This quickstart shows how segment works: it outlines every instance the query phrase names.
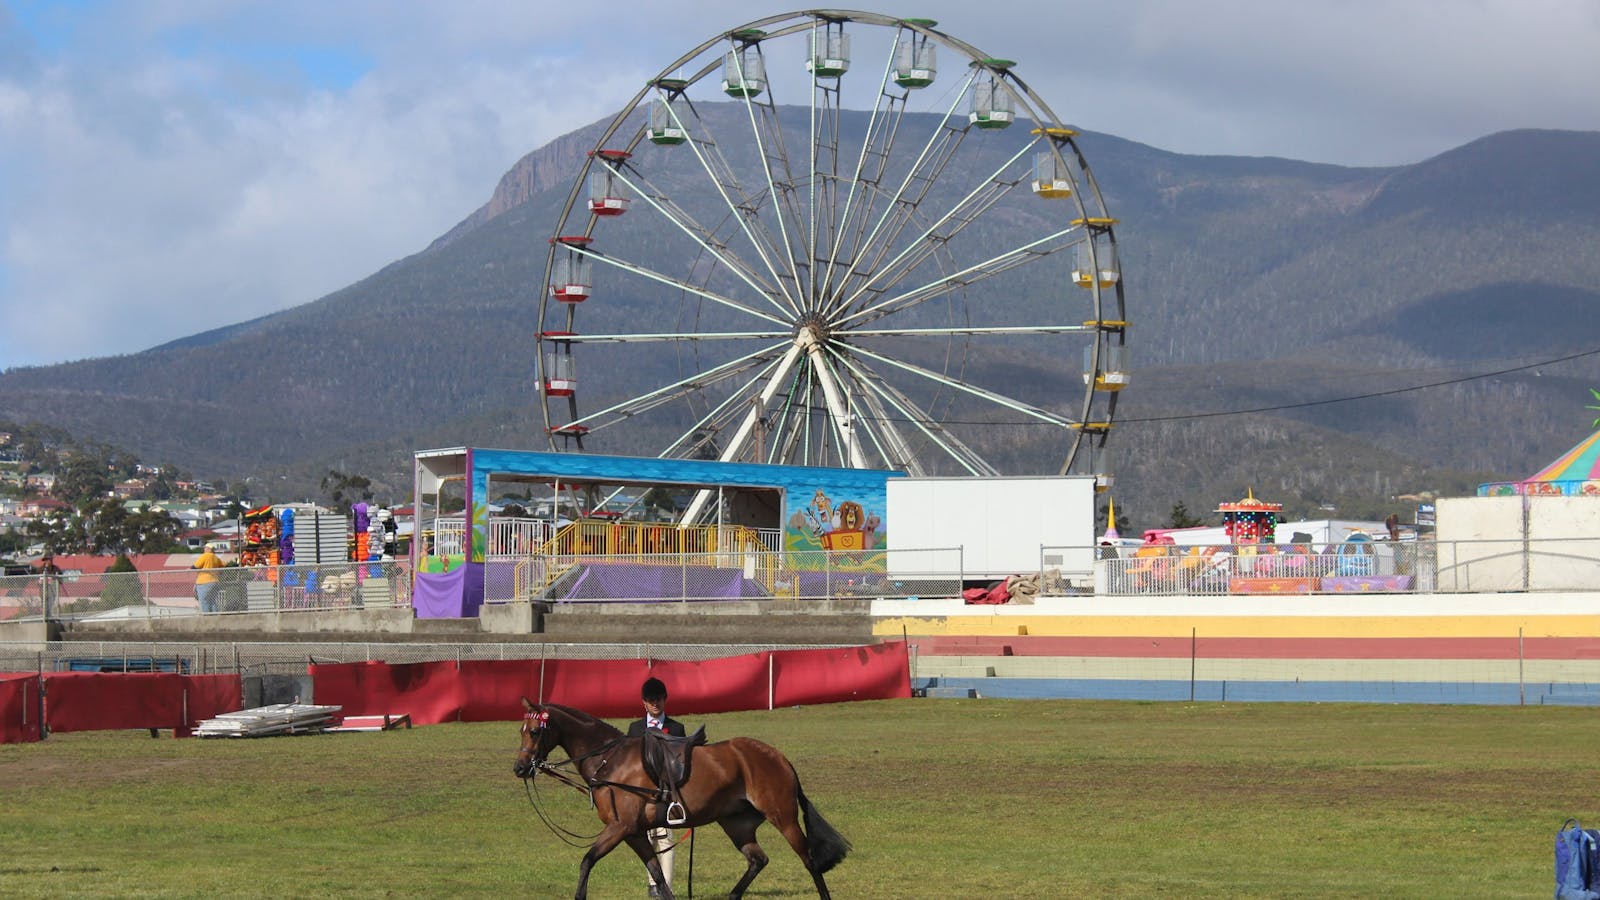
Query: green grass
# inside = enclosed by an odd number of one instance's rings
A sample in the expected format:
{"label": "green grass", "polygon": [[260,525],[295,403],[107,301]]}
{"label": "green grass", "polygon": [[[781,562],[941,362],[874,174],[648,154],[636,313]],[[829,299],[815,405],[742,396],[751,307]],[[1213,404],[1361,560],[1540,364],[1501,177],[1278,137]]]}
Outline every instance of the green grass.
{"label": "green grass", "polygon": [[[957,897],[1534,897],[1552,890],[1552,837],[1568,815],[1600,821],[1600,715],[1579,708],[909,700],[680,718],[706,723],[712,739],[749,734],[780,747],[795,764],[811,799],[857,848],[827,879],[839,898]],[[64,733],[39,744],[0,746],[0,896],[571,896],[580,855],[540,824],[511,768],[516,723],[432,726],[401,732],[239,740],[151,740],[144,732]],[[697,896],[722,897],[743,869],[742,860],[715,828],[700,830],[693,860]],[[772,860],[748,897],[814,897],[808,876],[775,831],[759,832]],[[643,897],[643,867],[623,848],[599,863],[590,884],[595,898]],[[598,829],[580,794],[545,782],[537,795],[558,822],[587,835]],[[679,888],[688,874],[687,844],[677,857]]]}

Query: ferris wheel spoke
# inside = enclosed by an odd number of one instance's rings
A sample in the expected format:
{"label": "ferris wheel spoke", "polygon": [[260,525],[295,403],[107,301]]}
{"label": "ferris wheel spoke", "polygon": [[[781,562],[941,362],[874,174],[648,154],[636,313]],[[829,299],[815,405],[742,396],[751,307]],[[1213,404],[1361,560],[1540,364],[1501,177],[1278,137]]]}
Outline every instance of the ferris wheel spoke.
{"label": "ferris wheel spoke", "polygon": [[865,389],[856,394],[856,402],[868,413],[857,418],[860,429],[886,467],[906,470],[909,475],[923,475],[920,465],[914,462],[914,456],[894,425],[880,398],[874,391]]}
{"label": "ferris wheel spoke", "polygon": [[910,337],[971,336],[996,336],[1011,335],[1020,336],[1050,334],[1070,334],[1093,333],[1099,330],[1094,325],[1064,324],[1041,324],[1021,326],[990,326],[868,329],[852,328],[847,332],[851,339],[862,337]]}
{"label": "ferris wheel spoke", "polygon": [[[974,76],[970,74],[964,87],[958,92],[892,195],[888,196],[880,215],[864,238],[859,236],[851,252],[847,269],[833,296],[851,296],[862,281],[869,280],[895,245],[904,229],[915,215],[920,204],[934,186],[965,139],[969,129],[964,122],[960,127],[951,125],[952,117],[969,90]],[[870,217],[875,203],[869,203],[864,215]],[[886,155],[893,142],[891,133]]]}
{"label": "ferris wheel spoke", "polygon": [[839,364],[850,372],[851,380],[862,389],[853,395],[870,415],[856,417],[861,432],[866,434],[884,464],[893,468],[904,469],[914,476],[924,474],[922,467],[912,451],[909,443],[894,424],[894,419],[883,404],[879,385],[869,383],[876,377],[844,355],[839,355]]}
{"label": "ferris wheel spoke", "polygon": [[[705,441],[721,431],[724,423],[738,411],[734,408],[741,399],[749,397],[755,389],[755,385],[764,379],[770,379],[770,373],[783,362],[784,357],[765,360],[765,365],[758,368],[755,374],[731,392],[696,421],[676,439],[669,444],[667,450],[661,455],[668,456],[675,449],[691,448],[697,450],[703,449]],[[695,440],[696,434],[703,435],[701,440]]]}
{"label": "ferris wheel spoke", "polygon": [[1026,174],[1007,174],[1032,148],[1033,144],[1026,144],[990,174],[886,263],[882,260],[890,243],[898,238],[898,232],[883,244],[885,251],[879,254],[869,275],[858,280],[855,291],[842,295],[835,305],[836,311],[847,309],[868,294],[882,295],[943,247],[948,246],[963,230],[976,221],[1007,195],[1025,178]]}
{"label": "ferris wheel spoke", "polygon": [[668,110],[673,121],[686,132],[688,145],[736,224],[765,269],[783,293],[789,305],[798,313],[800,306],[800,293],[791,272],[780,270],[777,259],[787,254],[763,224],[759,214],[761,203],[744,189],[735,171],[724,155],[708,120],[701,116],[698,107],[686,100],[687,111],[693,118],[693,125],[683,121],[678,110],[669,105]]}
{"label": "ferris wheel spoke", "polygon": [[[1000,473],[980,455],[948,429],[938,416],[933,415],[884,378],[880,373],[851,359],[849,363],[859,382],[874,396],[880,398],[899,413],[901,420],[917,428],[927,440],[958,465],[972,475],[994,475]],[[893,419],[886,411],[880,418],[885,427],[892,429],[898,437],[900,431],[894,427]],[[901,442],[909,447],[909,441],[899,436]]]}
{"label": "ferris wheel spoke", "polygon": [[839,456],[851,468],[865,468],[865,457],[855,430],[843,387],[845,381],[835,369],[834,355],[829,353],[820,341],[810,339],[811,332],[802,332],[799,341],[803,346],[824,397],[832,428],[832,433]]}
{"label": "ferris wheel spoke", "polygon": [[[882,180],[905,107],[906,90],[891,94],[888,87],[895,63],[896,44],[891,43],[879,84],[877,99],[869,116],[866,131],[844,201],[843,209],[838,211],[828,235],[828,260],[819,288],[819,296],[831,296],[832,283],[840,252],[853,230],[854,234],[853,248],[859,248],[862,235],[870,218],[870,203],[866,195],[866,186],[879,184]],[[830,188],[837,203],[838,185],[835,181]],[[879,140],[884,142],[882,148],[876,148]],[[862,211],[858,213],[858,204],[862,205]]]}
{"label": "ferris wheel spoke", "polygon": [[1068,428],[1074,427],[1078,424],[1072,420],[1016,399],[1008,397],[993,390],[980,388],[911,363],[894,359],[871,351],[859,345],[852,345],[852,352],[866,356],[887,365],[955,390],[987,401],[992,404],[1007,408],[1044,422]]}
{"label": "ferris wheel spoke", "polygon": [[[803,219],[798,209],[792,175],[787,171],[788,163],[787,154],[783,152],[782,133],[768,82],[765,102],[758,102],[749,90],[743,92],[744,105],[769,194],[770,206],[778,231],[779,245],[788,259],[789,271],[801,309],[809,308],[810,299],[805,288],[809,281],[801,276],[800,267],[806,254],[804,248],[795,247],[795,240],[803,240],[803,235],[792,235],[791,231],[798,228]],[[736,73],[741,82],[745,82],[746,53],[736,43],[733,58]],[[782,178],[774,170],[774,153],[783,167]],[[754,45],[761,60],[759,45]]]}
{"label": "ferris wheel spoke", "polygon": [[784,319],[751,307],[734,299],[707,290],[683,280],[666,275],[645,267],[584,247],[570,247],[573,252],[621,270],[695,295],[719,305],[786,328],[790,324]]}
{"label": "ferris wheel spoke", "polygon": [[[789,373],[803,352],[801,342],[795,341],[784,355],[746,385],[745,389],[730,395],[713,413],[730,408],[736,400],[750,396],[746,392],[752,388],[755,380],[764,378],[767,384],[755,394],[740,423],[723,446],[718,459],[725,462],[735,460],[742,456],[756,428],[765,417],[766,407],[786,381]],[[682,516],[682,521],[688,523],[696,520],[711,494],[708,490],[699,491]],[[726,420],[732,422],[732,415]]]}
{"label": "ferris wheel spoke", "polygon": [[764,430],[772,439],[766,461],[773,462],[779,460],[797,458],[796,454],[804,435],[805,399],[809,393],[810,379],[809,373],[803,372],[798,376],[791,378],[787,386],[787,392],[777,407],[768,417],[768,422]]}
{"label": "ferris wheel spoke", "polygon": [[769,361],[780,344],[763,348],[634,397],[574,420],[572,424],[585,425],[597,429],[618,420],[630,417],[663,404],[715,385]]}
{"label": "ferris wheel spoke", "polygon": [[682,231],[706,253],[725,267],[758,294],[766,298],[773,307],[781,312],[790,312],[780,301],[783,297],[780,290],[762,278],[760,274],[740,257],[732,253],[726,242],[718,240],[714,234],[652,183],[649,179],[641,175],[631,179],[619,166],[611,166],[621,181],[672,224]]}
{"label": "ferris wheel spoke", "polygon": [[866,306],[835,320],[835,327],[841,327],[853,322],[862,323],[873,321],[968,287],[1018,267],[1055,254],[1076,245],[1076,241],[1062,239],[1072,235],[1080,229],[1074,224],[1068,228],[1027,243],[992,258],[919,286],[900,294],[888,297],[871,306]]}
{"label": "ferris wheel spoke", "polygon": [[787,340],[792,338],[792,330],[753,332],[670,332],[563,335],[559,339],[565,343],[577,344],[596,343],[667,343],[730,340]]}

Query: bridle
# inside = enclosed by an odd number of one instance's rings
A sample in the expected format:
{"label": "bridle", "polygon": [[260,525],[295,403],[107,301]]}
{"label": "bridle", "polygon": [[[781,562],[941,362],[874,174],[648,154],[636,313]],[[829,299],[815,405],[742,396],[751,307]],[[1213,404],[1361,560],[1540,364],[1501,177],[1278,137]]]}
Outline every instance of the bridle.
{"label": "bridle", "polygon": [[577,848],[585,847],[599,836],[600,830],[591,835],[584,835],[561,826],[548,815],[536,797],[536,775],[542,772],[559,782],[583,793],[588,797],[591,809],[594,805],[593,786],[582,780],[577,764],[614,746],[615,740],[587,753],[553,763],[545,759],[553,745],[548,749],[543,748],[543,732],[548,727],[549,710],[541,709],[536,712],[531,711],[524,716],[523,733],[533,739],[535,748],[526,771],[522,778],[528,799],[537,816],[548,829],[567,845]]}

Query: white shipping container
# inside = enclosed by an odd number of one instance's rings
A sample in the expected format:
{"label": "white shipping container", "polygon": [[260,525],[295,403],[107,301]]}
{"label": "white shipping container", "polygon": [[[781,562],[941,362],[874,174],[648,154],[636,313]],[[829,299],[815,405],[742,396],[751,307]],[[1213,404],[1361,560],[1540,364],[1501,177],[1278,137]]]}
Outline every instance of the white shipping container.
{"label": "white shipping container", "polygon": [[[1085,573],[1092,571],[1095,536],[1094,478],[1090,476],[1028,477],[891,478],[887,483],[887,523],[889,576],[915,576],[916,571],[896,571],[908,566],[915,570],[920,555],[892,551],[961,547],[963,573],[966,580],[997,580],[1007,576],[1040,572],[1043,567]],[[1042,560],[1042,551],[1052,559]]]}

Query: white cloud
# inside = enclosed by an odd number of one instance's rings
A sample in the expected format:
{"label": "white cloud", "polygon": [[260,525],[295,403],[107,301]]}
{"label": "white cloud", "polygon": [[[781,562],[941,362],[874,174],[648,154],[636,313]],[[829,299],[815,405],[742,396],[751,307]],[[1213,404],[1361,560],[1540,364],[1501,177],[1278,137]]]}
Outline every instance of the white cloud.
{"label": "white cloud", "polygon": [[[525,152],[617,109],[647,77],[711,35],[772,12],[729,2],[625,8],[603,4],[210,2],[166,1],[53,8],[22,24],[0,6],[0,368],[126,352],[315,299],[422,247],[486,200],[500,174]],[[1592,87],[1600,81],[1600,5],[1557,0],[1363,0],[1289,5],[1265,0],[1161,0],[1076,7],[997,0],[984,6],[930,0],[899,13],[936,17],[948,32],[1021,64],[1017,71],[1069,122],[1179,151],[1287,156],[1356,165],[1412,162],[1491,132],[1516,127],[1600,128]]]}

